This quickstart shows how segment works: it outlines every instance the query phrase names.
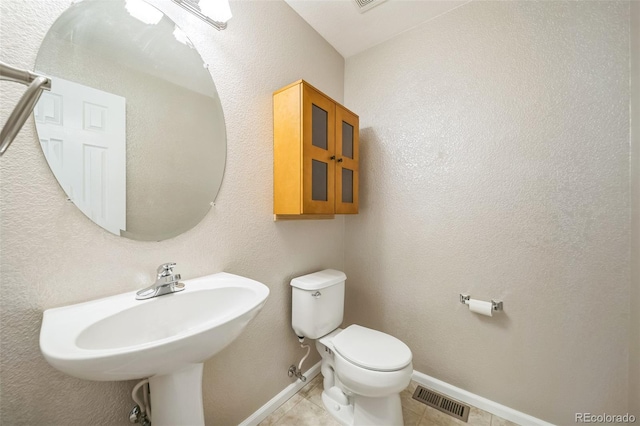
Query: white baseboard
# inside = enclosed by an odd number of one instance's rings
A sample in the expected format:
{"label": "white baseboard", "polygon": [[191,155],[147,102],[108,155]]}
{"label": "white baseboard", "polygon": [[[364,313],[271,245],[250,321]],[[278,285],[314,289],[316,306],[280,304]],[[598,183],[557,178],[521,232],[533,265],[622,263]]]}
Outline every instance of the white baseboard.
{"label": "white baseboard", "polygon": [[[424,386],[444,394],[452,398],[471,405],[475,407],[520,425],[525,426],[554,426],[552,424],[467,391],[449,384],[420,372],[413,370],[412,379],[418,383]],[[243,421],[239,426],[256,426],[307,384],[297,380],[288,386],[270,400],[250,416]],[[321,360],[303,373],[307,378],[307,382],[311,380],[320,373]]]}
{"label": "white baseboard", "polygon": [[452,398],[471,405],[522,426],[553,426],[552,424],[485,398],[449,384],[420,372],[414,370],[412,377],[414,381],[424,386],[444,394]]}
{"label": "white baseboard", "polygon": [[242,422],[238,426],[253,426],[257,425],[272,413],[285,402],[294,395],[301,389],[311,380],[320,373],[321,361],[319,361],[305,372],[304,375],[307,379],[306,383],[298,380],[288,386],[275,396]]}

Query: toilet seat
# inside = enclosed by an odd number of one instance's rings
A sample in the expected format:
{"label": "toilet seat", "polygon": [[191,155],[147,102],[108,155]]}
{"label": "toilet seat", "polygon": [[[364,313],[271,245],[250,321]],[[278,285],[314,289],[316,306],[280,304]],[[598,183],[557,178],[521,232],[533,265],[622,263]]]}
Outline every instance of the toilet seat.
{"label": "toilet seat", "polygon": [[332,339],[334,349],[342,358],[359,367],[369,370],[381,372],[388,372],[401,370],[412,362],[412,353],[408,346],[397,338],[382,332],[357,325],[351,325],[345,329]]}

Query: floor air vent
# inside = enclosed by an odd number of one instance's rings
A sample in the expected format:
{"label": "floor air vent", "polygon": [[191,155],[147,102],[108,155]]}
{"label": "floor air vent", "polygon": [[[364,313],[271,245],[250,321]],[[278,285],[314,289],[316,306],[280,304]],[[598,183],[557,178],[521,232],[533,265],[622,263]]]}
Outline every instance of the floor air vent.
{"label": "floor air vent", "polygon": [[425,388],[419,385],[413,395],[413,399],[414,399],[440,411],[465,422],[467,422],[469,414],[470,407],[461,403],[448,398],[441,394]]}
{"label": "floor air vent", "polygon": [[382,3],[387,0],[353,0],[357,8],[360,13],[363,13],[378,5]]}

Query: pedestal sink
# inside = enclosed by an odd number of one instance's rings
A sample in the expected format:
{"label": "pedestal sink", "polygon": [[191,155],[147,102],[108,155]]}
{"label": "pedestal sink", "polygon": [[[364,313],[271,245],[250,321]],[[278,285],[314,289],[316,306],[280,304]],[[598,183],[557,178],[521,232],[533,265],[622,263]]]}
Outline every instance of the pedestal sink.
{"label": "pedestal sink", "polygon": [[88,380],[113,381],[149,378],[153,426],[204,425],[202,398],[202,378],[203,362],[230,344],[256,315],[265,303],[269,290],[263,283],[228,273],[220,273],[184,281],[185,291],[145,300],[136,300],[135,291],[84,303],[46,310],[44,314],[40,337],[40,348],[47,361],[55,368],[72,376]]}

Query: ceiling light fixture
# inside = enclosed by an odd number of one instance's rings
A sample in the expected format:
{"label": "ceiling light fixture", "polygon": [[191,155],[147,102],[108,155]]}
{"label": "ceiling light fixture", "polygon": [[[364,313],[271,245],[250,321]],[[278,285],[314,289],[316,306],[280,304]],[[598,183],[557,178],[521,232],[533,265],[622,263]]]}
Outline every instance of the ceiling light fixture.
{"label": "ceiling light fixture", "polygon": [[232,16],[228,0],[172,0],[176,3],[192,13],[218,30],[226,29],[227,25],[227,22]]}

